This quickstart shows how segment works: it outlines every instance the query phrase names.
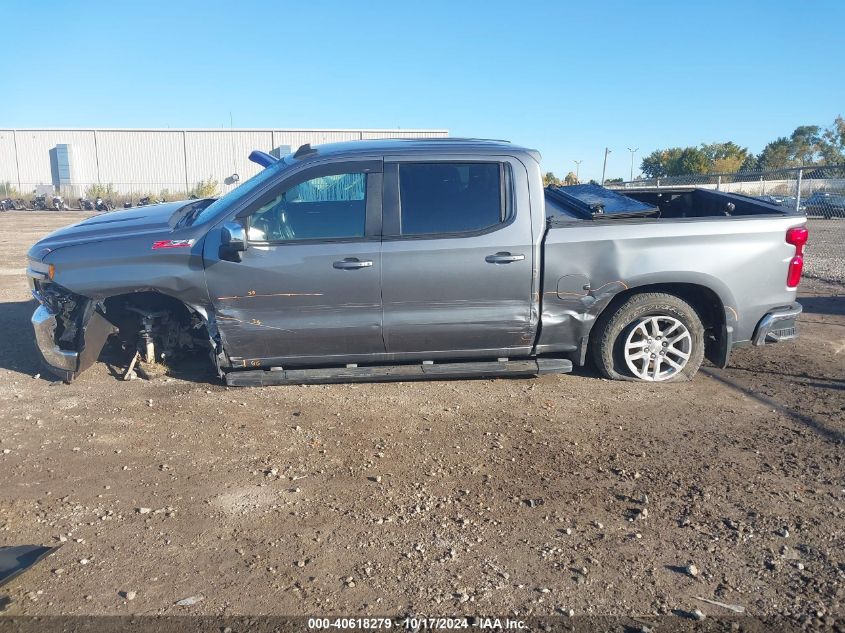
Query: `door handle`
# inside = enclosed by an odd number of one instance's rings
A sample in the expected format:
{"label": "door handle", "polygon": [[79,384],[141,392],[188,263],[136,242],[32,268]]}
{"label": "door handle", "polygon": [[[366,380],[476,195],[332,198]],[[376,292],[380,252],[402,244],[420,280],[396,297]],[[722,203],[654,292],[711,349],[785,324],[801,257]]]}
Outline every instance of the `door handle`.
{"label": "door handle", "polygon": [[525,260],[525,256],[522,254],[512,254],[508,252],[499,252],[492,255],[488,255],[485,259],[486,262],[496,264],[502,264]]}
{"label": "door handle", "polygon": [[347,270],[365,268],[373,266],[373,261],[369,260],[360,260],[356,258],[346,258],[342,260],[333,262],[333,267],[336,269]]}

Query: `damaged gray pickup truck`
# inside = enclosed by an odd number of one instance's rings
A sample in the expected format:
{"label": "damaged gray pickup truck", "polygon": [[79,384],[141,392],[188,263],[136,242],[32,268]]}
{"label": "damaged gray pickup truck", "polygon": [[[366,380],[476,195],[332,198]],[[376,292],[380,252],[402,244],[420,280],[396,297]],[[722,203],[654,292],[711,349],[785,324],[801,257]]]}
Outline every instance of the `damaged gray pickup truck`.
{"label": "damaged gray pickup truck", "polygon": [[625,196],[594,185],[543,188],[538,152],[505,142],[465,139],[373,140],[302,148],[280,160],[258,151],[250,156],[265,169],[220,199],[161,204],[98,215],[45,237],[29,250],[28,275],[39,306],[32,318],[37,343],[50,371],[68,382],[95,362],[109,340],[149,363],[173,361],[191,350],[207,352],[219,376],[230,386],[529,375],[568,371],[590,359],[607,378],[646,381],[688,380],[696,373],[705,355],[718,366],[727,365],[732,347],[749,344],[760,345],[795,338],[800,305],[795,302],[807,232],[802,214],[744,196],[697,189],[638,190]]}

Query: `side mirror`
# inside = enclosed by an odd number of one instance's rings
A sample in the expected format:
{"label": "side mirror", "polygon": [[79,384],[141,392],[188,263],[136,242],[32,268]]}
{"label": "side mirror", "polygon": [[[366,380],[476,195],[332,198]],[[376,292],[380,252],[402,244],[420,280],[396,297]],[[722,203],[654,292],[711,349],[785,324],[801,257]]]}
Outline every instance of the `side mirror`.
{"label": "side mirror", "polygon": [[236,262],[240,262],[242,258],[242,253],[247,250],[247,246],[246,229],[240,224],[236,222],[226,222],[223,226],[221,232],[221,243],[219,251],[219,255],[220,259]]}

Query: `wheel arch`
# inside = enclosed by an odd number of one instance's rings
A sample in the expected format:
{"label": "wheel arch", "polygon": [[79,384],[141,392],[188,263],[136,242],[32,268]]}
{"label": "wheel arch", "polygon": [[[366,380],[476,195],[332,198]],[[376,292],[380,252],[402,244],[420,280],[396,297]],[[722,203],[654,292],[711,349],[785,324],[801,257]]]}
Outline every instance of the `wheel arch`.
{"label": "wheel arch", "polygon": [[133,323],[133,318],[126,309],[130,306],[156,311],[168,311],[182,321],[190,321],[194,315],[200,318],[211,349],[211,359],[216,371],[220,374],[220,356],[222,352],[222,347],[219,342],[219,335],[214,317],[205,306],[191,304],[172,294],[154,289],[146,289],[130,292],[113,294],[105,297],[100,300],[105,309],[106,316],[111,322],[122,330]]}
{"label": "wheel arch", "polygon": [[114,307],[131,304],[140,305],[145,303],[150,306],[157,306],[178,311],[183,311],[187,314],[195,313],[201,317],[207,327],[209,323],[208,310],[203,306],[193,305],[172,294],[155,289],[145,289],[134,291],[114,294],[103,297],[100,301],[106,308],[107,313],[110,306]]}
{"label": "wheel arch", "polygon": [[597,315],[590,332],[588,345],[592,347],[597,329],[595,325],[603,318],[607,318],[614,313],[629,299],[635,295],[649,293],[663,293],[675,296],[689,304],[700,318],[705,330],[705,356],[720,368],[726,366],[731,348],[733,327],[738,315],[735,308],[731,304],[726,302],[722,295],[711,286],[697,281],[654,281],[631,286],[615,294]]}

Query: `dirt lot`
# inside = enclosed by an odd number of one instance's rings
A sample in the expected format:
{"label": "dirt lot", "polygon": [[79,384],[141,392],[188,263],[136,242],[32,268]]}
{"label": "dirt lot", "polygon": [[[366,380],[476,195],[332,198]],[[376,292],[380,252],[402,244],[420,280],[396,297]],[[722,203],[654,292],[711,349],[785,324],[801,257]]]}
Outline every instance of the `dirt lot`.
{"label": "dirt lot", "polygon": [[[10,212],[0,216],[0,545],[65,542],[61,550],[0,590],[12,599],[5,614],[549,614],[649,614],[698,609],[711,616],[731,613],[695,597],[744,606],[751,615],[821,618],[844,615],[845,585],[845,286],[811,279],[803,284],[802,336],[797,343],[736,351],[730,370],[704,369],[693,383],[655,386],[608,382],[587,371],[539,379],[228,389],[199,374],[123,383],[100,363],[70,386],[50,383],[40,372],[28,320],[33,308],[23,274],[25,249],[46,231],[84,216],[79,213]],[[192,595],[203,599],[188,608],[173,603]],[[692,562],[699,572],[695,577],[683,568]],[[137,592],[131,602],[118,592]]]}

